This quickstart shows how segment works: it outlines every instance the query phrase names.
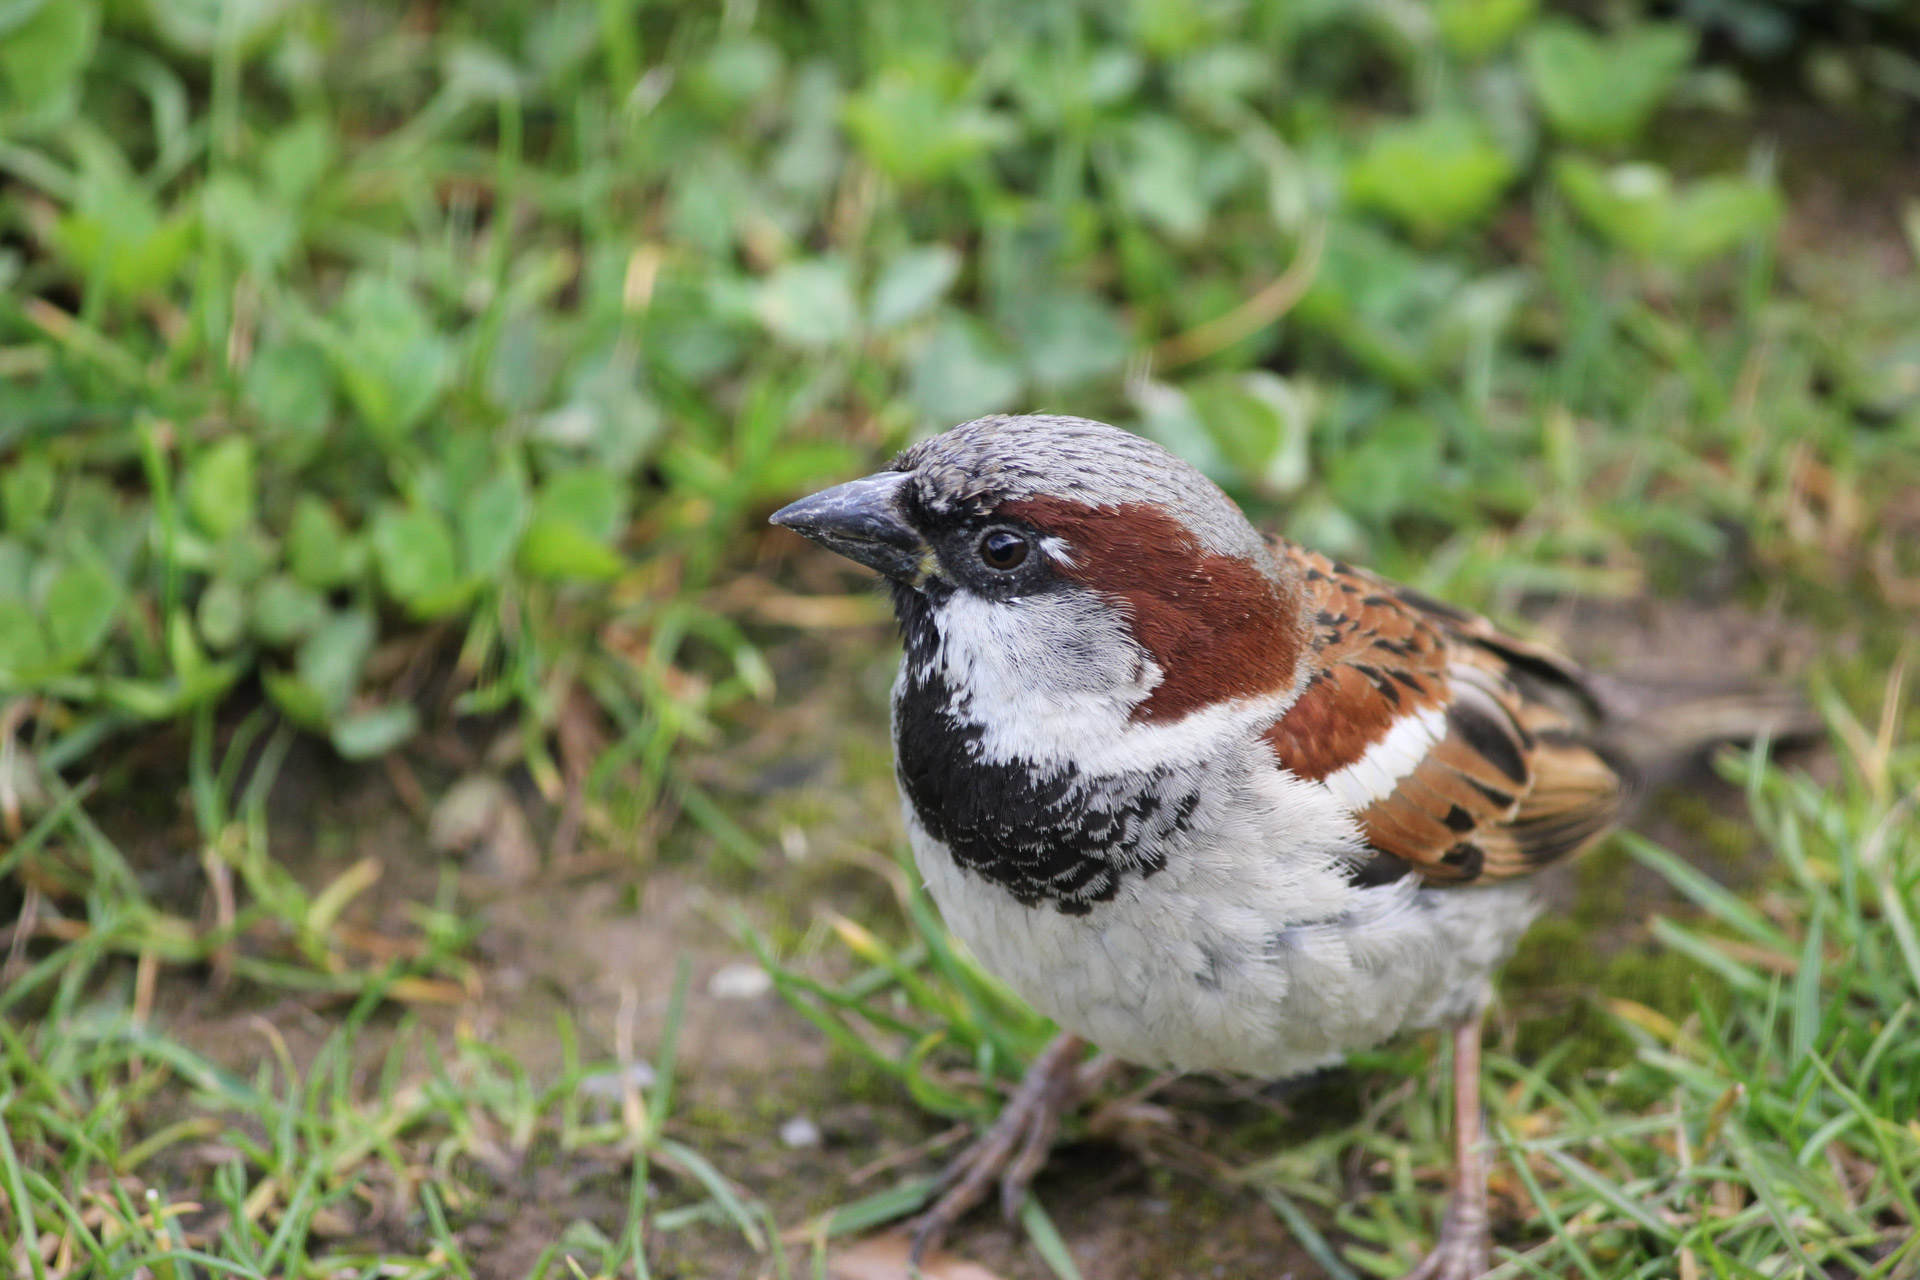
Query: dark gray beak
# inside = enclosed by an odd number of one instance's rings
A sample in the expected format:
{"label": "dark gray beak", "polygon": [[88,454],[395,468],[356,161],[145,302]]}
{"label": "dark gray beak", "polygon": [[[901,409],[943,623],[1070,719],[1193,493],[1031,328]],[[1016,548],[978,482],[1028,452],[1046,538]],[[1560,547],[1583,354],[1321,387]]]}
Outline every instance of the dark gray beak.
{"label": "dark gray beak", "polygon": [[838,485],[786,506],[769,517],[772,524],[787,527],[825,547],[906,584],[918,587],[932,568],[932,550],[906,517],[901,500],[911,472],[881,472]]}

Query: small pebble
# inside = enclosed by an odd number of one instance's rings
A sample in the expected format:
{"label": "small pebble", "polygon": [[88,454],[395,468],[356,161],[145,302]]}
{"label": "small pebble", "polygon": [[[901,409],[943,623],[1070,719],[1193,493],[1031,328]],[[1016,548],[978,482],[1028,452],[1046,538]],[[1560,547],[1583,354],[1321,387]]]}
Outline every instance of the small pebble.
{"label": "small pebble", "polygon": [[737,1000],[753,999],[766,994],[772,987],[772,979],[758,964],[750,962],[733,962],[724,965],[714,973],[708,984],[708,994],[716,999]]}
{"label": "small pebble", "polygon": [[806,1116],[796,1116],[783,1123],[779,1130],[779,1137],[782,1143],[789,1148],[797,1149],[818,1147],[822,1141],[822,1135],[817,1125]]}
{"label": "small pebble", "polygon": [[779,836],[782,852],[789,861],[798,862],[804,860],[810,852],[810,845],[805,831],[796,825],[788,824],[782,826]]}

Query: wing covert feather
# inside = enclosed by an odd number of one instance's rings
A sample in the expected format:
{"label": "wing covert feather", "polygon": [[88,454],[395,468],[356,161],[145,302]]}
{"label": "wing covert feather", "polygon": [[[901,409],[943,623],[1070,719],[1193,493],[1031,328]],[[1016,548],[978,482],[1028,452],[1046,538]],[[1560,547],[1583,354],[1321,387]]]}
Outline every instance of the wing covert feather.
{"label": "wing covert feather", "polygon": [[1396,878],[1411,868],[1432,884],[1486,883],[1524,875],[1585,850],[1619,819],[1625,782],[1593,737],[1598,711],[1575,666],[1550,649],[1505,635],[1479,617],[1291,544],[1275,542],[1275,555],[1295,566],[1305,584],[1314,632],[1311,674],[1297,702],[1266,734],[1279,762],[1300,776],[1323,782],[1348,804],[1378,857],[1358,874],[1369,879]]}

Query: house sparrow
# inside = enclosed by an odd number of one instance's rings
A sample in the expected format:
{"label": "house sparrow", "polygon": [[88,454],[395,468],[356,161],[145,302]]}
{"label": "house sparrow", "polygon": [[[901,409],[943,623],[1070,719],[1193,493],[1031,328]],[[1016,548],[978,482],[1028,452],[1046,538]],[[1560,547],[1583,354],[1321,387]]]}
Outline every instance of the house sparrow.
{"label": "house sparrow", "polygon": [[1490,1244],[1479,1103],[1480,1022],[1493,975],[1537,913],[1527,877],[1590,846],[1617,821],[1633,784],[1635,752],[1616,738],[1591,682],[1563,656],[1503,634],[1481,618],[1283,540],[1262,538],[1218,486],[1154,443],[1104,424],[1069,417],[996,415],[911,446],[885,471],[832,488],[779,510],[772,520],[887,576],[906,647],[891,703],[898,778],[915,861],[948,924],[984,964],[1062,1028],[990,1131],[950,1169],[945,1193],[916,1230],[915,1259],[1000,1177],[1009,1210],[1044,1160],[1088,1043],[1130,1063],[1185,1071],[1221,1068],[1276,1080],[1308,1072],[1409,1029],[1446,1028],[1454,1052],[1456,1175],[1438,1244],[1413,1277],[1464,1280],[1489,1268]]}

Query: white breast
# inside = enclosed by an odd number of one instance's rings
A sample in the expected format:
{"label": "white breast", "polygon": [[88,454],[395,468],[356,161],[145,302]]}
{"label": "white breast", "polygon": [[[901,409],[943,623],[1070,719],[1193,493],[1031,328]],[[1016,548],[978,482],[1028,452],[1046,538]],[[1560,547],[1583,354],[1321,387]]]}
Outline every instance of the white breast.
{"label": "white breast", "polygon": [[1348,881],[1344,857],[1359,846],[1350,812],[1327,788],[1276,769],[1255,746],[1208,763],[1208,783],[1190,830],[1157,875],[1126,877],[1115,897],[1075,916],[1047,904],[1023,905],[1003,889],[959,867],[907,808],[906,819],[918,866],[949,925],[986,965],[1057,1023],[1128,1061],[1183,1070],[1229,1069],[1277,1079],[1322,1066],[1407,1028],[1431,1026],[1463,1015],[1485,999],[1489,977],[1524,931],[1536,910],[1525,886],[1427,891],[1412,881],[1361,889]]}

